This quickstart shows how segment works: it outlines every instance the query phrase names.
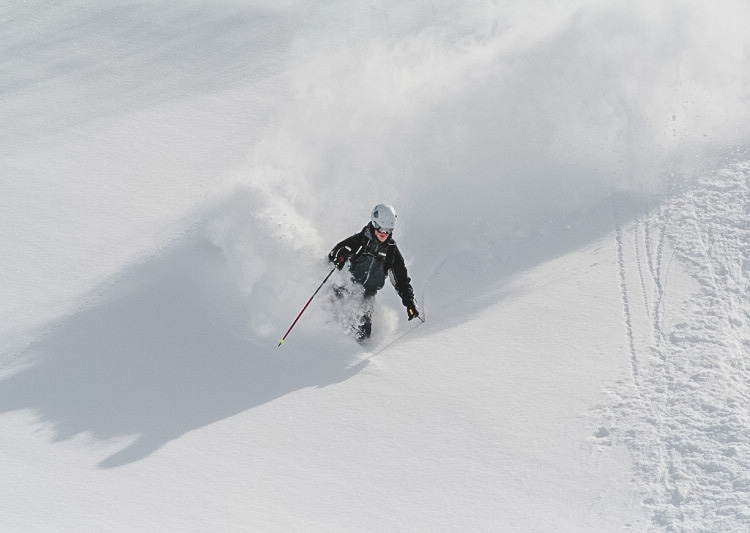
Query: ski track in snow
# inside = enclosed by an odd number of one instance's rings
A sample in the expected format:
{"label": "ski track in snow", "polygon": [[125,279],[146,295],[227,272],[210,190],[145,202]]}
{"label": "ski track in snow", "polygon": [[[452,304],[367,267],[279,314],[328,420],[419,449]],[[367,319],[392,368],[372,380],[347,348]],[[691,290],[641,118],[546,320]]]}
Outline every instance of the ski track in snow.
{"label": "ski track in snow", "polygon": [[[636,213],[627,227],[623,227],[615,205],[615,248],[617,272],[622,296],[624,330],[632,380],[614,392],[615,401],[603,410],[604,423],[595,436],[601,446],[624,442],[631,453],[636,483],[655,530],[676,531],[750,531],[750,374],[744,360],[750,346],[750,221],[750,163],[740,163],[703,179],[698,185],[649,213]],[[682,268],[693,281],[685,281],[677,269]]]}

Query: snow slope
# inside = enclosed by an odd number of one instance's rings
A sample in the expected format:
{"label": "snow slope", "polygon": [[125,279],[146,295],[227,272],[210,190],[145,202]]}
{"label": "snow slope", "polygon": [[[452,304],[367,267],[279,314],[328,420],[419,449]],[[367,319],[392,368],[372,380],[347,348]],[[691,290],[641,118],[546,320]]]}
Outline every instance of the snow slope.
{"label": "snow slope", "polygon": [[750,164],[738,163],[704,178],[699,184],[649,213],[638,214],[630,226],[617,228],[618,259],[632,377],[626,392],[617,392],[615,403],[604,410],[610,421],[601,427],[607,445],[619,441],[630,447],[636,474],[647,488],[646,507],[651,512],[655,524],[677,530],[697,530],[738,531],[746,528],[750,517],[748,475],[749,440],[747,370],[744,360],[749,345],[747,323],[750,313],[748,298],[749,239],[747,217],[750,195]]}
{"label": "snow slope", "polygon": [[[747,350],[750,171],[747,133],[750,42],[742,25],[750,10],[742,1],[646,2],[332,2],[258,1],[174,2],[30,2],[0,5],[0,407],[0,526],[7,531],[353,531],[744,531],[750,526]],[[400,212],[396,237],[404,252],[427,323],[411,324],[389,286],[378,297],[375,344],[364,349],[348,339],[326,313],[324,290],[280,349],[277,341],[326,272],[323,256],[334,243],[362,227],[373,204],[389,202]]]}

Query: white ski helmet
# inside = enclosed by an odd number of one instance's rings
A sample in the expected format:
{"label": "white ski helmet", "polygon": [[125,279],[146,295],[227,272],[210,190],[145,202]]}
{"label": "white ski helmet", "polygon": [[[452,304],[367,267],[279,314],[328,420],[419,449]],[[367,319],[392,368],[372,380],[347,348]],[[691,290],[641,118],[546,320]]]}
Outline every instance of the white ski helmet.
{"label": "white ski helmet", "polygon": [[380,229],[392,233],[394,229],[397,217],[395,209],[391,206],[382,204],[378,204],[373,209],[371,215],[371,220],[372,226],[376,229]]}

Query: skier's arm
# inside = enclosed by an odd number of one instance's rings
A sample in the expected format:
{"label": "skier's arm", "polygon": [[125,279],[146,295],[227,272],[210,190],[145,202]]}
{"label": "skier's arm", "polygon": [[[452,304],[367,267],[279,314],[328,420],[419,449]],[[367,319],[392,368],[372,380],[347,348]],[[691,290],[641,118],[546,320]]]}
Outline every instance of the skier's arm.
{"label": "skier's arm", "polygon": [[410,278],[407,271],[403,257],[397,246],[394,246],[394,252],[393,263],[391,269],[391,279],[398,294],[402,300],[402,304],[406,307],[408,316],[410,320],[419,316],[419,312],[414,297],[414,293]]}
{"label": "skier's arm", "polygon": [[341,269],[348,258],[358,249],[361,238],[361,234],[355,234],[340,242],[329,252],[328,257],[329,261],[336,264]]}

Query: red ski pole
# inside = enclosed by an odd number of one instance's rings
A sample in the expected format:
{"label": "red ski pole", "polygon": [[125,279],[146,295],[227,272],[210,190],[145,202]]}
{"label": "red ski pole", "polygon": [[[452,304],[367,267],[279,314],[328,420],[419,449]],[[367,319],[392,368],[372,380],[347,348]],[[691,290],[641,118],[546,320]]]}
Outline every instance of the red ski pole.
{"label": "red ski pole", "polygon": [[277,347],[280,347],[285,341],[287,337],[296,324],[299,319],[312,301],[317,294],[333,273],[337,268],[335,265],[309,299],[295,319],[280,341]]}

